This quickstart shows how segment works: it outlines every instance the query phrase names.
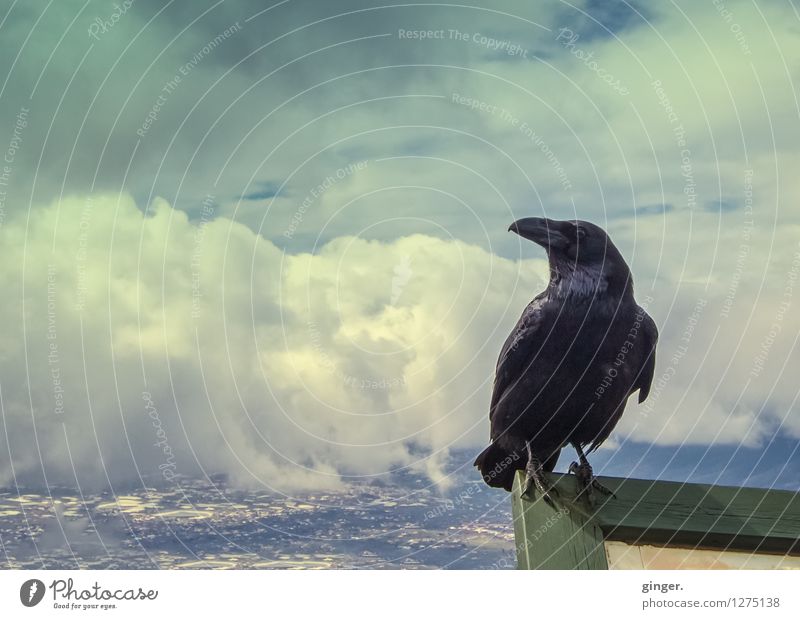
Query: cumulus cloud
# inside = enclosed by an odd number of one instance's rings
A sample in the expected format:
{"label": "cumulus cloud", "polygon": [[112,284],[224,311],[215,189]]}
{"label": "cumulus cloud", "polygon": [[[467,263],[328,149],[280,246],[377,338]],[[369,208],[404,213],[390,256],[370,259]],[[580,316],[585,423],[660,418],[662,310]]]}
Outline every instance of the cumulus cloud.
{"label": "cumulus cloud", "polygon": [[621,422],[619,436],[661,444],[727,444],[762,448],[771,438],[782,434],[800,438],[796,379],[800,366],[797,353],[800,328],[800,225],[786,224],[772,229],[761,220],[761,209],[750,210],[747,206],[720,217],[710,213],[671,213],[660,222],[619,228],[619,238],[635,247],[637,271],[650,274],[650,278],[639,278],[638,299],[649,299],[649,310],[662,326],[656,377],[650,399],[643,407],[631,408]]}
{"label": "cumulus cloud", "polygon": [[160,475],[168,482],[177,474],[227,473],[240,483],[257,483],[281,489],[334,486],[350,476],[377,475],[398,467],[414,467],[438,479],[450,448],[476,445],[485,440],[487,388],[498,340],[507,331],[532,290],[542,287],[543,261],[512,262],[462,242],[415,235],[384,243],[341,236],[312,254],[288,255],[231,219],[207,217],[193,221],[158,199],[143,213],[127,195],[84,198],[69,198],[6,222],[0,233],[9,250],[0,279],[10,302],[4,305],[2,346],[3,412],[8,447],[0,461],[1,481],[98,484]]}
{"label": "cumulus cloud", "polygon": [[[111,11],[105,2],[90,2],[81,13],[61,2],[43,12],[18,3],[4,22],[0,48],[14,61],[0,100],[7,119],[26,111],[26,124],[0,126],[0,144],[16,149],[1,182],[3,330],[0,336],[0,391],[7,450],[0,448],[0,482],[87,484],[223,472],[239,481],[289,489],[332,486],[399,467],[413,467],[442,482],[442,463],[453,448],[476,448],[486,441],[489,382],[500,342],[547,274],[540,252],[505,232],[509,221],[525,215],[576,216],[606,225],[633,267],[640,298],[663,330],[655,386],[649,404],[627,411],[614,441],[764,446],[777,433],[798,437],[795,334],[799,331],[796,295],[798,106],[793,94],[800,50],[792,7],[741,2],[685,3],[635,12],[626,5],[492,3],[491,7],[376,7],[364,0],[341,3],[289,3],[247,22],[262,6],[255,2],[191,4],[192,14],[152,1],[136,2],[109,34],[92,40],[85,29]],[[161,106],[144,136],[137,134],[169,80],[219,33],[237,22],[242,26],[203,57]],[[397,29],[448,29],[447,38],[424,41],[400,39]],[[476,35],[525,50],[528,57],[493,51]],[[627,92],[616,90],[601,75],[612,75]],[[205,191],[214,192],[213,206],[201,204]],[[574,35],[557,39],[564,26]]]}
{"label": "cumulus cloud", "polygon": [[[7,443],[0,460],[1,482],[97,485],[140,480],[169,482],[177,475],[228,474],[237,484],[259,484],[285,491],[329,487],[407,466],[445,485],[444,463],[452,449],[480,447],[487,435],[486,411],[493,365],[500,344],[526,302],[545,284],[546,264],[540,258],[512,261],[465,242],[414,234],[387,242],[340,236],[311,253],[286,254],[244,226],[214,215],[211,201],[196,222],[159,199],[142,211],[128,195],[65,199],[6,222],[0,233],[9,252],[0,273],[4,294],[1,368],[4,431]],[[663,327],[655,384],[649,404],[630,408],[614,438],[616,446],[629,439],[663,444],[712,443],[758,445],[777,430],[800,437],[795,407],[797,362],[795,351],[798,254],[774,256],[752,247],[743,262],[715,265],[704,237],[682,239],[684,250],[668,239],[686,223],[672,218],[665,234],[661,224],[613,231],[621,244],[673,245],[662,254],[662,269],[673,274],[687,252],[693,257],[683,276],[654,279],[655,255],[631,261],[638,276],[638,296]],[[788,247],[798,231],[787,227],[777,241]],[[736,244],[733,232],[719,242]]]}

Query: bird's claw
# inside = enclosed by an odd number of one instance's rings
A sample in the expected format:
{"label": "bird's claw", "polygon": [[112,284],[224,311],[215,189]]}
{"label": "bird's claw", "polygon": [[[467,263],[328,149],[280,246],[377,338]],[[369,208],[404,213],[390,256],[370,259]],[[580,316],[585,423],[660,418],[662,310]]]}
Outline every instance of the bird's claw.
{"label": "bird's claw", "polygon": [[591,483],[593,488],[605,496],[609,496],[617,500],[616,494],[611,490],[601,484],[593,477]]}
{"label": "bird's claw", "polygon": [[557,489],[553,486],[545,483],[544,477],[542,473],[541,465],[537,460],[529,461],[525,469],[526,473],[526,478],[522,490],[521,496],[528,499],[534,499],[532,490],[535,487],[540,494],[543,500],[551,507],[555,507],[555,501],[558,497]]}
{"label": "bird's claw", "polygon": [[594,490],[606,496],[610,496],[616,499],[616,495],[610,490],[598,482],[593,475],[592,467],[586,462],[580,464],[576,462],[572,462],[569,468],[569,472],[575,475],[578,482],[579,488],[578,496],[585,494],[590,505],[594,506],[596,502]]}

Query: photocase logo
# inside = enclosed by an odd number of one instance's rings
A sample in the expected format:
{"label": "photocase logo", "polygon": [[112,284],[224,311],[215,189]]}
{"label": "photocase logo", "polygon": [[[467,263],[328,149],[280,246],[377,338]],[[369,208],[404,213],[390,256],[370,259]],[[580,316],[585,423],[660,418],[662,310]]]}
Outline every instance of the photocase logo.
{"label": "photocase logo", "polygon": [[29,579],[23,583],[20,589],[20,599],[23,605],[27,607],[34,607],[43,599],[45,592],[45,585],[41,580],[35,579]]}
{"label": "photocase logo", "polygon": [[399,264],[394,267],[394,276],[392,279],[391,304],[395,305],[398,301],[405,287],[413,274],[411,267],[411,257],[408,255],[403,255]]}

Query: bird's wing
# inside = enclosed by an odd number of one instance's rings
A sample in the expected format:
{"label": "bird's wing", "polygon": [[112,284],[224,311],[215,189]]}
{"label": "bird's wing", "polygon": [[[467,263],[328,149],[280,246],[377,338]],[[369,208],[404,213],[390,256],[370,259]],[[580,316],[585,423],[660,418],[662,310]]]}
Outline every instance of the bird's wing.
{"label": "bird's wing", "polygon": [[542,309],[544,295],[538,295],[526,308],[514,329],[505,342],[498,359],[489,414],[491,421],[496,408],[504,393],[520,379],[528,366],[536,356],[547,335],[542,332],[543,313]]}
{"label": "bird's wing", "polygon": [[641,328],[644,344],[643,351],[645,356],[640,370],[633,387],[632,391],[639,390],[638,402],[641,403],[648,397],[655,370],[655,360],[656,348],[658,337],[658,330],[652,318],[642,309],[643,317]]}

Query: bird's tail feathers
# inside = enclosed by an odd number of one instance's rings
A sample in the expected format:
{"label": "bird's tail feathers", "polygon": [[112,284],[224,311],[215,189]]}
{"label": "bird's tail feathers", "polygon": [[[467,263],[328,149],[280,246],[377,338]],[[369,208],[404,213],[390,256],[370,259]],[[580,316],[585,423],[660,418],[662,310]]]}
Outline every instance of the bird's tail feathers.
{"label": "bird's tail feathers", "polygon": [[501,488],[511,492],[515,472],[520,469],[524,469],[527,459],[522,457],[518,453],[507,451],[496,444],[492,442],[476,459],[473,465],[479,468],[484,480],[489,486]]}

